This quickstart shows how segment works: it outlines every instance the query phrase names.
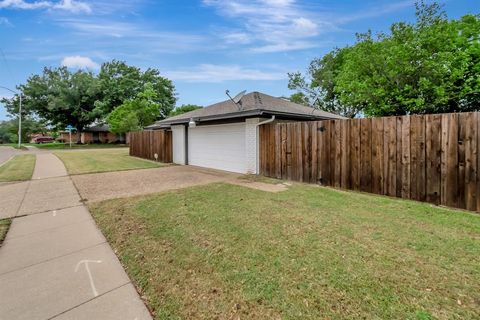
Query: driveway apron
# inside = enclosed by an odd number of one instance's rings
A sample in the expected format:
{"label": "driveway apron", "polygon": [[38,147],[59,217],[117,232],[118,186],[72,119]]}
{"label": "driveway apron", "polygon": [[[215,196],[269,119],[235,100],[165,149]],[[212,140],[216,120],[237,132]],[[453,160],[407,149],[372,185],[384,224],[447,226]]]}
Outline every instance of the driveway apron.
{"label": "driveway apron", "polygon": [[[151,319],[150,315],[108,243],[95,224],[88,210],[80,201],[80,197],[65,169],[63,163],[51,153],[36,153],[37,159],[32,181],[0,188],[0,206],[10,208],[4,211],[15,217],[0,252],[0,320],[10,319]],[[18,200],[8,196],[12,192],[23,196],[19,207]]]}

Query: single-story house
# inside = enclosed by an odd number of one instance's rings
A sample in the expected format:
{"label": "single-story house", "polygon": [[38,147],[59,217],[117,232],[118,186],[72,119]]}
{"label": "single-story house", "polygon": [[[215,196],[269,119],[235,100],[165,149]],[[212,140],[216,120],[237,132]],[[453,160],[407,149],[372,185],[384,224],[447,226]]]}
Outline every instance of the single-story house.
{"label": "single-story house", "polygon": [[50,135],[42,133],[35,133],[29,135],[30,141],[30,143],[41,143],[52,142],[55,140]]}
{"label": "single-story house", "polygon": [[230,99],[209,106],[159,121],[146,128],[151,130],[168,129],[172,130],[173,162],[179,164],[186,164],[229,171],[241,173],[258,173],[259,154],[258,149],[259,125],[276,121],[310,121],[330,119],[343,119],[341,116],[297,104],[285,99],[272,96],[258,92],[252,92],[245,95],[236,103]]}
{"label": "single-story house", "polygon": [[[125,134],[117,134],[110,132],[108,124],[97,124],[84,128],[81,133],[80,139],[82,144],[101,143],[127,143],[127,138]],[[69,131],[62,131],[59,136],[57,140],[65,142],[69,142]],[[72,141],[75,142],[77,141],[77,136],[76,132],[72,132]]]}

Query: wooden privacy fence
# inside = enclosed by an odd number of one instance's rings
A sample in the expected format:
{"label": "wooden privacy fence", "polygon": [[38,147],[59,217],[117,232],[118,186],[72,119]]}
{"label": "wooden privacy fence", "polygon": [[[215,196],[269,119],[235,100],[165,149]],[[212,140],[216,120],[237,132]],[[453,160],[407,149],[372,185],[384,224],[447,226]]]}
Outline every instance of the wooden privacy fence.
{"label": "wooden privacy fence", "polygon": [[130,144],[129,155],[152,160],[156,160],[154,155],[158,154],[158,161],[167,163],[172,162],[172,135],[171,131],[163,130],[151,130],[147,131],[130,132]]}
{"label": "wooden privacy fence", "polygon": [[476,211],[480,211],[480,167],[480,146],[479,113],[457,113],[376,118],[269,124],[260,127],[260,173],[266,176],[320,184],[324,185],[416,200]]}

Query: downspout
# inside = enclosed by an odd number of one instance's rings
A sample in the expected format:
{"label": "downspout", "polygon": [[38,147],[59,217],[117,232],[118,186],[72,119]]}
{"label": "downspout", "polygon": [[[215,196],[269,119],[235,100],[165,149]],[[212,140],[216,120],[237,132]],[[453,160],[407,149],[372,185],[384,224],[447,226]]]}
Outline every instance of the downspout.
{"label": "downspout", "polygon": [[257,123],[256,126],[257,127],[261,125],[269,123],[274,121],[275,119],[275,115],[273,115],[272,118],[269,119],[262,122]]}
{"label": "downspout", "polygon": [[257,123],[255,127],[256,129],[256,164],[255,173],[258,174],[259,174],[259,132],[258,127],[261,125],[270,123],[274,121],[275,120],[275,116],[274,114],[271,118],[261,122]]}

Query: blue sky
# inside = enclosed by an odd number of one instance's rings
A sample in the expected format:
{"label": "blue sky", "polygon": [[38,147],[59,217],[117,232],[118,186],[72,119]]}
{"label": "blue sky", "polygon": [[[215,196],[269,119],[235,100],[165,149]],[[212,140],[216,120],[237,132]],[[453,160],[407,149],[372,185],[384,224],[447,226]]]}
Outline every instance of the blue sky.
{"label": "blue sky", "polygon": [[[258,91],[277,96],[291,94],[287,87],[287,72],[304,71],[313,58],[321,56],[334,48],[354,43],[356,32],[374,31],[387,31],[392,22],[414,20],[414,1],[406,0],[323,1],[267,0],[164,0],[111,1],[105,0],[0,0],[0,86],[13,88],[33,74],[41,73],[44,66],[66,65],[72,68],[89,68],[96,72],[102,62],[117,59],[142,68],[155,67],[166,77],[173,80],[177,90],[178,104],[189,103],[205,105],[226,99],[225,90],[229,89],[233,93],[243,90]],[[443,3],[450,18],[457,18],[465,14],[480,12],[480,2],[470,0],[452,0]],[[6,119],[5,110],[0,105],[0,120]],[[0,96],[12,96],[8,91],[0,89]]]}

